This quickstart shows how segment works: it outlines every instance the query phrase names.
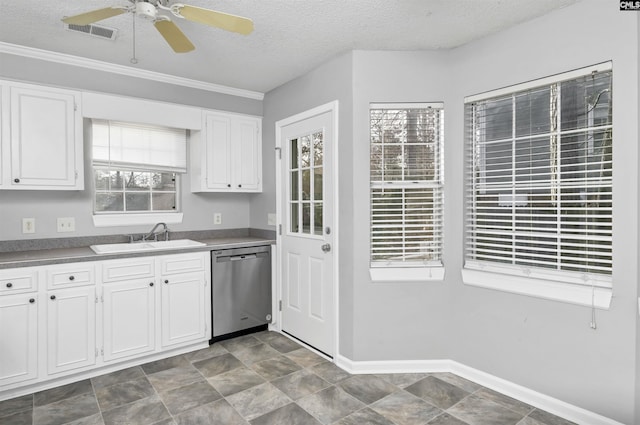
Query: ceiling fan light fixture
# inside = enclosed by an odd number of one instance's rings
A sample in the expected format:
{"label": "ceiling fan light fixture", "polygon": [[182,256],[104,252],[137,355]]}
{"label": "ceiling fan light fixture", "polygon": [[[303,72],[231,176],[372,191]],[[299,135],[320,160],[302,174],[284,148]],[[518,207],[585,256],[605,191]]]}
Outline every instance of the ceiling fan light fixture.
{"label": "ceiling fan light fixture", "polygon": [[139,17],[153,21],[157,20],[157,9],[153,4],[145,2],[137,2],[135,5],[135,12]]}

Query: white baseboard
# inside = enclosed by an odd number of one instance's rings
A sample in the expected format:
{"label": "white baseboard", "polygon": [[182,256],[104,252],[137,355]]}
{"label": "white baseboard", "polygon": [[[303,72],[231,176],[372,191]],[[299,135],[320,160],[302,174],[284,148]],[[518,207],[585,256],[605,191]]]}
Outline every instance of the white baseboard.
{"label": "white baseboard", "polygon": [[337,356],[335,360],[336,365],[353,374],[411,373],[428,373],[449,372],[464,378],[540,409],[581,425],[625,425],[614,420],[554,398],[522,386],[452,360],[423,360],[381,361],[354,361],[343,356]]}

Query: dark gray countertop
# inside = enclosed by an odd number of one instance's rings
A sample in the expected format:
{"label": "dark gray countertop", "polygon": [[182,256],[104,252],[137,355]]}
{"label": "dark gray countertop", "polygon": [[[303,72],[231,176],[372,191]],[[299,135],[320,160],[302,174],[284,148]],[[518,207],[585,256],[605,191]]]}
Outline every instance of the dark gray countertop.
{"label": "dark gray countertop", "polygon": [[272,239],[250,236],[242,236],[240,237],[227,237],[200,239],[192,239],[206,244],[204,246],[185,248],[134,252],[107,254],[96,254],[89,246],[41,249],[35,250],[0,252],[0,269],[78,262],[91,261],[98,261],[111,259],[152,256],[191,252],[196,252],[264,245],[269,245],[276,242]]}

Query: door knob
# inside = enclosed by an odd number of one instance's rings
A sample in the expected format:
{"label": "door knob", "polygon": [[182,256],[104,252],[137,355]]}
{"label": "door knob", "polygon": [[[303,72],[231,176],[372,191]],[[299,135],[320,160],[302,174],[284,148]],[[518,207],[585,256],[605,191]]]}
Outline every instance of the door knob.
{"label": "door knob", "polygon": [[321,246],[322,251],[326,253],[331,251],[331,245],[327,243]]}

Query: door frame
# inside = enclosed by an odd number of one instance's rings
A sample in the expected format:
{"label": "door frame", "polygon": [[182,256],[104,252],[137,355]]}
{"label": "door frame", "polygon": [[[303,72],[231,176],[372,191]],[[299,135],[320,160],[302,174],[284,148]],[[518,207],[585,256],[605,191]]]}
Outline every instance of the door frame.
{"label": "door frame", "polygon": [[[333,362],[335,363],[339,355],[339,254],[339,204],[338,165],[339,101],[335,100],[275,122],[275,152],[276,174],[275,178],[276,190],[276,243],[275,278],[272,290],[273,298],[274,323],[270,327],[282,333],[282,312],[280,308],[280,303],[282,299],[282,239],[283,217],[282,204],[284,187],[282,180],[283,165],[281,159],[282,139],[282,128],[294,123],[322,114],[331,112],[333,130],[331,155],[333,155],[333,168],[332,172],[333,184],[331,188],[333,195],[332,215],[334,221],[332,225],[333,239],[332,251],[333,259],[333,301],[334,305],[333,330],[334,349]],[[314,349],[313,351],[325,357],[326,356]]]}

